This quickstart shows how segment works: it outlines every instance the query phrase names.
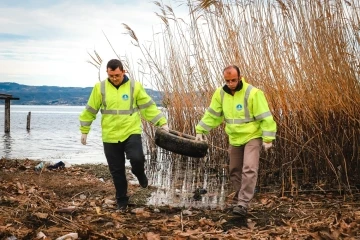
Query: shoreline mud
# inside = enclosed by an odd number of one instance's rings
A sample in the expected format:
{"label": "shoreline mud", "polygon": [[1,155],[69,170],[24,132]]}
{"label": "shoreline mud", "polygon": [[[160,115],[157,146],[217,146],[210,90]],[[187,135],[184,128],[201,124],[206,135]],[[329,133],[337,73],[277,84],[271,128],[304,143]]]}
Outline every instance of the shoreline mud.
{"label": "shoreline mud", "polygon": [[130,203],[126,211],[119,212],[116,208],[114,197],[114,188],[106,165],[98,164],[74,165],[65,168],[50,170],[43,168],[41,172],[33,169],[40,162],[32,160],[15,160],[0,159],[0,239],[60,239],[68,234],[73,234],[71,239],[360,239],[360,194],[356,193],[351,196],[341,196],[329,191],[325,193],[321,191],[317,192],[301,193],[295,198],[290,196],[282,197],[272,193],[258,193],[251,204],[247,218],[242,218],[232,215],[232,204],[230,194],[226,200],[227,206],[220,208],[208,208],[160,206],[148,205],[146,199],[157,189],[153,187],[142,189],[128,172]]}

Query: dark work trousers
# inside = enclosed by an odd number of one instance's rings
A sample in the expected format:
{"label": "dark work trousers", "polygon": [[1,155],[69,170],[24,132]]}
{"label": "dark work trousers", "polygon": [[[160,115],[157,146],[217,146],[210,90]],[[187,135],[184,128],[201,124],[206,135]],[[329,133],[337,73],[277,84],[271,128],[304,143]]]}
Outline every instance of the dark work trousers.
{"label": "dark work trousers", "polygon": [[116,199],[119,204],[127,204],[128,200],[127,192],[128,186],[126,175],[125,166],[125,153],[128,160],[129,158],[132,169],[132,172],[137,178],[142,177],[145,175],[144,169],[145,157],[143,152],[141,136],[140,134],[134,134],[129,136],[130,137],[123,142],[113,143],[104,143],[104,151],[108,164],[109,169],[112,176],[116,191]]}
{"label": "dark work trousers", "polygon": [[240,146],[229,146],[230,163],[229,165],[230,179],[236,192],[238,192],[238,205],[240,205],[247,208],[249,203],[253,198],[256,185],[257,181],[259,164],[260,153],[262,144],[262,139],[258,138],[259,139],[253,139],[244,145]]}

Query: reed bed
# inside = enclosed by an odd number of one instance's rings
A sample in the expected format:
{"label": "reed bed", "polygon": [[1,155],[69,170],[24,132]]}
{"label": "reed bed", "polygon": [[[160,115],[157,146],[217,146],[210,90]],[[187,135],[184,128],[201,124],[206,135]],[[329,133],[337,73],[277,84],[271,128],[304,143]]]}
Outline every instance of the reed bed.
{"label": "reed bed", "polygon": [[[335,188],[340,192],[352,193],[360,187],[360,16],[360,3],[356,0],[343,1],[337,0],[297,1],[285,0],[269,1],[257,0],[251,1],[241,0],[227,1],[205,0],[177,2],[188,6],[188,19],[177,17],[173,8],[158,2],[154,2],[159,8],[157,15],[162,23],[162,32],[155,34],[153,42],[146,46],[137,39],[136,34],[128,25],[124,25],[135,44],[142,52],[143,58],[138,67],[147,73],[139,77],[146,79],[164,93],[163,104],[168,115],[170,128],[189,134],[195,135],[195,128],[209,104],[214,90],[224,84],[222,77],[222,69],[229,64],[237,64],[248,82],[264,91],[278,126],[277,138],[270,153],[262,153],[258,185],[265,186],[270,183],[278,183],[282,185],[283,194],[287,191],[293,194],[309,185],[316,189]],[[222,125],[212,131],[208,137],[210,146],[207,163],[222,168],[228,164],[227,148],[228,142]],[[145,123],[145,133],[153,138],[155,130]],[[150,139],[146,146],[154,153],[155,145]],[[174,159],[182,157],[173,154]]]}

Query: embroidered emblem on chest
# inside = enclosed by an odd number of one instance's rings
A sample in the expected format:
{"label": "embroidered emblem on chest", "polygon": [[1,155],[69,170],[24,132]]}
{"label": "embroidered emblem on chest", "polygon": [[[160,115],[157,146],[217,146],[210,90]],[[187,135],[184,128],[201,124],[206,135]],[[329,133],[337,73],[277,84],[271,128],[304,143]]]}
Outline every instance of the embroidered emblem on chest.
{"label": "embroidered emblem on chest", "polygon": [[122,98],[125,102],[126,101],[129,99],[129,95],[125,94],[123,96],[122,94]]}
{"label": "embroidered emblem on chest", "polygon": [[244,107],[240,104],[238,104],[237,106],[236,104],[236,109],[237,111],[241,111],[243,108]]}

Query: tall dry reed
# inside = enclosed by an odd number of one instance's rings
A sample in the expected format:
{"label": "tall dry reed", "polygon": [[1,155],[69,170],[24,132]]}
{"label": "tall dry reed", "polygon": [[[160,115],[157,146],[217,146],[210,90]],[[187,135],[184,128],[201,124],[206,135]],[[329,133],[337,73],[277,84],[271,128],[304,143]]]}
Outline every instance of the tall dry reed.
{"label": "tall dry reed", "polygon": [[[154,34],[154,39],[151,45],[144,45],[138,40],[134,31],[128,25],[124,26],[143,54],[142,62],[137,67],[145,70],[147,78],[160,90],[164,92],[164,106],[166,107],[171,128],[189,134],[195,135],[195,127],[210,102],[213,91],[224,84],[222,77],[222,69],[229,64],[239,65],[242,75],[252,84],[265,92],[278,127],[278,131],[274,149],[268,154],[262,153],[259,184],[264,186],[268,183],[281,183],[284,191],[289,191],[293,194],[299,189],[311,184],[313,188],[337,187],[339,191],[346,191],[350,192],[360,185],[360,27],[360,4],[357,0],[297,1],[285,0],[270,1],[257,0],[251,1],[243,0],[227,1],[203,0],[185,2],[188,7],[188,19],[178,18],[173,8],[158,2],[154,2],[159,8],[157,15],[162,23],[162,34]],[[222,125],[212,131],[209,137],[210,148],[208,158],[209,163],[220,168],[226,166],[228,162],[227,150],[228,142]],[[151,138],[154,134],[154,129],[146,125],[144,130]],[[149,148],[154,150],[155,146],[150,137]]]}

